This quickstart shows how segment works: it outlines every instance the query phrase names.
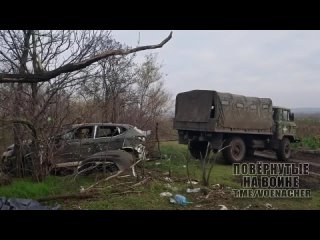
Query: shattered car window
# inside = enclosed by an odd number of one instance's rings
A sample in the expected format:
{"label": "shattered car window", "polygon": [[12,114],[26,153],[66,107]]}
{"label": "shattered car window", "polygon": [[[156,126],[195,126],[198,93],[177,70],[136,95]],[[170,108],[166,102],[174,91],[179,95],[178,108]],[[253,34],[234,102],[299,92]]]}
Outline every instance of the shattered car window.
{"label": "shattered car window", "polygon": [[96,138],[109,137],[111,137],[119,135],[125,132],[126,130],[126,129],[122,127],[108,126],[99,126],[97,131]]}
{"label": "shattered car window", "polygon": [[65,140],[70,140],[74,138],[74,132],[72,131],[70,131],[66,133],[61,136],[62,139]]}
{"label": "shattered car window", "polygon": [[89,138],[93,138],[93,126],[85,126],[87,127],[83,127],[79,128],[75,131],[74,138],[77,139]]}

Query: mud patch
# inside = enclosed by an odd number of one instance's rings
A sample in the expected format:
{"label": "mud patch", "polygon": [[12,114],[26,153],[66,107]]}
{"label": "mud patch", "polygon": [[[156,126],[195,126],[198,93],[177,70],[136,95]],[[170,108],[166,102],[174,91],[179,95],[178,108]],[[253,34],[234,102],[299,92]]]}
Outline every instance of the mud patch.
{"label": "mud patch", "polygon": [[292,152],[292,158],[300,159],[305,160],[316,163],[320,163],[320,151],[308,150],[295,150],[293,151]]}
{"label": "mud patch", "polygon": [[300,180],[299,184],[299,188],[301,189],[305,188],[306,189],[316,190],[320,190],[319,178],[318,177],[308,176],[300,176],[299,180]]}

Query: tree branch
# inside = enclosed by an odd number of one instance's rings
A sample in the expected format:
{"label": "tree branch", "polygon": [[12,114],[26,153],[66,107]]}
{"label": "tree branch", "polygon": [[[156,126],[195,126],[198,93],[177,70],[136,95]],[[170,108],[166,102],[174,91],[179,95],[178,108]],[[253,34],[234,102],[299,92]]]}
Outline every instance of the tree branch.
{"label": "tree branch", "polygon": [[164,39],[161,43],[154,45],[148,45],[134,48],[126,50],[122,49],[114,50],[109,50],[104,52],[85,60],[81,61],[77,63],[70,63],[62,66],[54,70],[36,74],[0,74],[0,83],[13,83],[17,82],[22,83],[29,83],[44,82],[56,77],[63,73],[67,73],[79,70],[89,66],[94,63],[112,56],[123,55],[127,55],[136,52],[145,50],[152,49],[162,48],[172,37],[172,31],[168,37]]}

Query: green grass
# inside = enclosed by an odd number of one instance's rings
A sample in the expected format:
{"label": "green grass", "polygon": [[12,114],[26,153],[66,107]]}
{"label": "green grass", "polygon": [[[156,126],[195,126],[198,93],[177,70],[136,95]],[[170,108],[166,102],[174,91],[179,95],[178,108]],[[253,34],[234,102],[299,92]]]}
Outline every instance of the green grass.
{"label": "green grass", "polygon": [[294,143],[293,146],[295,148],[304,148],[316,150],[314,149],[320,149],[320,136],[313,136],[311,137],[306,137],[302,138],[301,142],[297,143]]}
{"label": "green grass", "polygon": [[6,197],[25,198],[30,198],[35,199],[44,197],[49,196],[63,194],[68,194],[79,191],[81,185],[86,186],[93,182],[92,177],[80,178],[78,180],[74,181],[67,177],[48,176],[43,182],[37,183],[28,178],[20,179],[14,179],[12,184],[5,186],[0,187],[0,196]]}
{"label": "green grass", "polygon": [[[97,198],[89,199],[73,199],[54,201],[62,205],[62,209],[104,209],[108,210],[129,209],[139,210],[160,209],[176,210],[177,209],[197,209],[196,206],[200,204],[209,204],[208,209],[219,209],[218,204],[225,204],[230,210],[234,207],[238,209],[243,209],[250,204],[252,209],[266,209],[265,204],[270,203],[275,209],[320,209],[320,190],[311,190],[312,199],[271,199],[267,198],[263,199],[241,199],[233,198],[228,192],[224,195],[215,195],[213,199],[204,200],[202,193],[186,193],[186,188],[190,187],[187,183],[187,147],[174,142],[161,143],[162,160],[147,162],[145,172],[149,171],[153,173],[153,180],[144,185],[134,188],[129,187],[136,182],[135,178],[131,176],[126,178],[115,178],[105,183]],[[95,181],[95,175],[80,177],[75,181],[68,177],[57,177],[51,176],[41,183],[35,183],[28,179],[19,180],[15,179],[11,185],[0,187],[0,196],[11,197],[29,198],[34,199],[56,195],[61,195],[73,193],[79,193],[80,186],[87,187]],[[240,188],[240,179],[232,175],[232,166],[216,163],[213,168],[210,179],[210,186],[218,183],[227,187],[236,188]],[[182,194],[194,203],[185,207],[169,203],[169,198],[163,198],[158,195],[166,191]],[[198,160],[189,159],[189,170],[191,179],[201,181],[201,168]],[[163,179],[170,173],[174,182],[168,183]],[[194,187],[201,187],[200,183]],[[173,186],[177,190],[172,190]]]}
{"label": "green grass", "polygon": [[[190,178],[197,179],[201,180],[202,173],[201,166],[199,160],[195,160],[191,158],[187,152],[187,145],[178,144],[177,142],[168,142],[162,144],[161,149],[162,153],[169,159],[165,160],[159,161],[160,165],[152,164],[152,168],[154,168],[165,171],[169,171],[171,169],[172,174],[187,177],[187,171],[186,167],[187,163],[187,159],[189,158],[189,170]],[[236,187],[240,184],[236,182],[236,178],[232,173],[232,166],[223,164],[214,164],[210,177],[210,184],[214,184],[218,183],[232,187]],[[209,169],[210,165],[209,163],[206,168]]]}
{"label": "green grass", "polygon": [[87,201],[80,207],[83,209],[95,209],[118,210],[128,210],[133,209],[135,210],[168,209],[168,210],[177,208],[177,206],[169,204],[167,198],[163,198],[159,197],[160,192],[168,191],[163,185],[162,183],[158,182],[153,182],[147,189],[144,187],[137,188],[136,191],[141,191],[141,193],[136,193],[124,195],[117,195],[109,198],[106,192],[106,198],[102,200],[94,201]]}

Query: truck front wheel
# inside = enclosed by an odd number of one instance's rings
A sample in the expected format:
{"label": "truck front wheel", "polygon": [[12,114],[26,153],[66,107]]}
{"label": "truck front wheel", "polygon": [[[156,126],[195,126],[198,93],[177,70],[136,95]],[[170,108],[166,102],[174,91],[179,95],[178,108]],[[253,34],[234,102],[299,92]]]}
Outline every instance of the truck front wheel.
{"label": "truck front wheel", "polygon": [[277,156],[278,160],[286,161],[290,158],[291,154],[290,142],[288,138],[283,138],[285,139],[282,139],[279,145],[279,147],[277,151]]}
{"label": "truck front wheel", "polygon": [[237,163],[241,162],[244,158],[246,154],[246,146],[243,140],[239,137],[234,137],[229,139],[225,142],[224,147],[226,147],[223,151],[223,155],[225,159],[228,163]]}

